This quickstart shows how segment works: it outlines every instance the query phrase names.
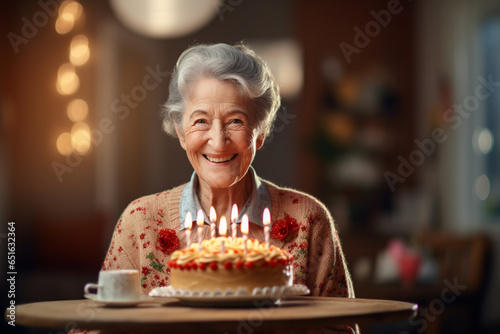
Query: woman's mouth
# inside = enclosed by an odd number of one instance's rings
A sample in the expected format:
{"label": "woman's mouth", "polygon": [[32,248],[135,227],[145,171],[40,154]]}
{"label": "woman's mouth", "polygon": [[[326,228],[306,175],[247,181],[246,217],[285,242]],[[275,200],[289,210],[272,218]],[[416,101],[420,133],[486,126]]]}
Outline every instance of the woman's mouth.
{"label": "woman's mouth", "polygon": [[211,157],[207,155],[202,155],[209,161],[215,163],[221,163],[229,161],[233,159],[238,155],[236,154],[233,155],[225,157]]}

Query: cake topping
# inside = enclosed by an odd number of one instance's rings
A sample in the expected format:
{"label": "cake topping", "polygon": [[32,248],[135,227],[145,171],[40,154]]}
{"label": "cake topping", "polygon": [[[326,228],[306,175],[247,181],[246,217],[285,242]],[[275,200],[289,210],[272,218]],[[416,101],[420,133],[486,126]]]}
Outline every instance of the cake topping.
{"label": "cake topping", "polygon": [[[234,266],[241,269],[246,262],[246,267],[253,266],[265,266],[270,264],[274,265],[281,264],[286,265],[291,259],[290,255],[284,250],[271,245],[268,250],[265,244],[253,239],[247,239],[247,253],[244,254],[244,238],[229,238],[220,237],[202,241],[201,250],[199,244],[195,243],[191,244],[188,248],[176,251],[172,254],[169,264],[172,267],[183,266],[188,263],[204,264],[219,263],[227,269]],[[222,254],[222,239],[224,239],[225,249]]]}

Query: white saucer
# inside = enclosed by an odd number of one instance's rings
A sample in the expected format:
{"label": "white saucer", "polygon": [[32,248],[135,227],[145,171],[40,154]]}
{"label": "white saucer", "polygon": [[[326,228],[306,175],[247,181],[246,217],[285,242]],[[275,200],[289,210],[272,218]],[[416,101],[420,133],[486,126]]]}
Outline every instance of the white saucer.
{"label": "white saucer", "polygon": [[148,296],[140,296],[140,298],[136,300],[124,301],[108,301],[98,300],[96,295],[94,294],[85,294],[84,297],[88,299],[92,300],[105,306],[112,307],[130,307],[135,306],[142,303],[151,302],[157,302],[152,297]]}

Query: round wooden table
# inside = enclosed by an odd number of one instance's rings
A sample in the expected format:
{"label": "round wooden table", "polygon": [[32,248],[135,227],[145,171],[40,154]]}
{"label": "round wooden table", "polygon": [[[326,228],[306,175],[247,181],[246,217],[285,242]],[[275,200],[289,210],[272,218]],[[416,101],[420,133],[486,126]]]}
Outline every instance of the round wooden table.
{"label": "round wooden table", "polygon": [[175,298],[161,297],[130,308],[111,308],[91,300],[75,300],[40,302],[16,306],[16,325],[67,331],[74,328],[87,329],[99,329],[105,332],[165,332],[184,333],[254,333],[276,330],[295,330],[325,327],[342,326],[348,324],[357,324],[377,323],[409,319],[417,310],[417,304],[395,301],[370,299],[318,297],[296,297],[283,300],[276,306],[270,306],[263,303],[257,307],[238,308],[192,307],[183,305]]}

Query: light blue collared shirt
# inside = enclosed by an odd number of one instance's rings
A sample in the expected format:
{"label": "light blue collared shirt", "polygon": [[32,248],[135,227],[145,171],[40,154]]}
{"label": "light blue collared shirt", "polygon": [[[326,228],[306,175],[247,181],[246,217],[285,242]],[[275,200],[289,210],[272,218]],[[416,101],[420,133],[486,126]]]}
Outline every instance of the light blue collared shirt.
{"label": "light blue collared shirt", "polygon": [[[262,215],[265,208],[271,208],[271,201],[269,192],[266,185],[258,177],[254,169],[250,167],[249,172],[252,173],[253,183],[253,188],[252,193],[249,199],[241,210],[239,210],[239,216],[235,222],[240,224],[242,218],[245,213],[248,214],[249,222],[259,226],[264,227],[262,219]],[[180,231],[185,230],[185,219],[187,212],[191,212],[194,222],[196,219],[198,210],[202,209],[199,199],[194,189],[196,189],[198,184],[198,177],[194,171],[191,178],[185,186],[181,195],[180,204]],[[204,211],[203,211],[205,224],[212,224]]]}

